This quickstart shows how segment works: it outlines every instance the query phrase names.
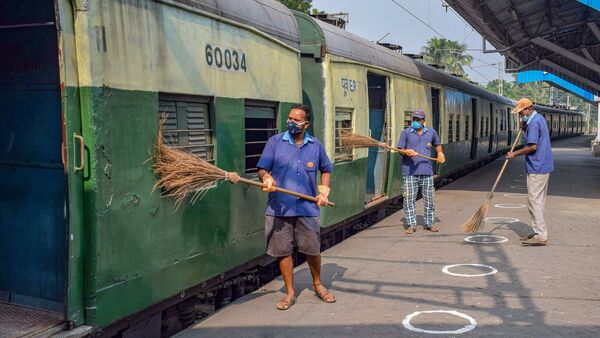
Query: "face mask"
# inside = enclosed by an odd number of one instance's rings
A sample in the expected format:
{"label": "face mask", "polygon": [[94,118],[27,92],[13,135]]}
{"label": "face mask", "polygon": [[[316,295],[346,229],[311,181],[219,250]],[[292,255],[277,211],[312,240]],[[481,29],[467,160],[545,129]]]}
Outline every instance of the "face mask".
{"label": "face mask", "polygon": [[297,123],[296,123],[292,121],[288,121],[287,123],[287,127],[288,131],[292,134],[296,134],[301,133],[304,129],[301,127],[307,122]]}
{"label": "face mask", "polygon": [[528,120],[529,116],[525,115],[524,114],[521,118],[522,121],[526,123]]}
{"label": "face mask", "polygon": [[414,129],[418,129],[422,128],[422,124],[421,123],[417,121],[413,121],[412,124],[412,128]]}

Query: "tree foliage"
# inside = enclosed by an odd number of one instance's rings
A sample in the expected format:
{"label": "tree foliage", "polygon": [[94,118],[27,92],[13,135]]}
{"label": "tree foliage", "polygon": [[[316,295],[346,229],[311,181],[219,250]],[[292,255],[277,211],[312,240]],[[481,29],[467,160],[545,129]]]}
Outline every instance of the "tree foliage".
{"label": "tree foliage", "polygon": [[311,12],[314,14],[320,12],[316,9],[312,7],[312,0],[277,0],[289,8],[295,10],[308,14],[311,14]]}
{"label": "tree foliage", "polygon": [[459,74],[464,76],[466,73],[463,67],[471,64],[474,58],[470,55],[466,54],[467,45],[458,41],[434,37],[427,41],[426,45],[422,49],[423,61],[426,63],[431,63],[445,66],[445,71],[449,73]]}

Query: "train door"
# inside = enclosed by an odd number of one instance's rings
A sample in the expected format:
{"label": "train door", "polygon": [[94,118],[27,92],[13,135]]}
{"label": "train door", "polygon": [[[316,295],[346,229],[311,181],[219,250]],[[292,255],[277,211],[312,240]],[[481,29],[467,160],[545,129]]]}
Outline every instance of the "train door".
{"label": "train door", "polygon": [[478,118],[477,120],[478,101],[476,98],[472,98],[471,121],[471,140],[470,159],[472,160],[476,159],[478,146],[477,130]]}
{"label": "train door", "polygon": [[[73,285],[77,290],[69,289],[69,262],[79,262],[79,252],[73,252],[69,259],[70,242],[79,238],[69,230],[69,219],[82,216],[83,183],[80,176],[75,177],[73,170],[75,166],[66,166],[67,161],[83,161],[80,157],[74,158],[74,145],[79,143],[76,153],[83,153],[83,145],[71,136],[81,130],[79,116],[75,125],[64,114],[65,91],[61,84],[61,57],[54,0],[1,1],[0,6],[0,110],[0,181],[0,314],[11,313],[20,317],[19,323],[5,320],[6,316],[0,315],[0,331],[11,336],[30,336],[55,327],[69,317],[69,295],[78,292],[78,324],[82,321],[83,300],[81,284]],[[70,209],[76,205],[81,214],[71,214]],[[81,282],[82,268],[75,278]],[[69,183],[74,177],[78,183],[73,185]]]}
{"label": "train door", "polygon": [[[387,94],[386,77],[372,74],[368,74],[369,117],[369,128],[371,137],[382,142],[386,142],[387,133],[385,132],[386,128],[386,98]],[[385,187],[386,165],[386,151],[378,147],[373,147],[368,149],[368,164],[367,183],[365,201],[367,203],[384,196]]]}
{"label": "train door", "polygon": [[495,116],[493,107],[493,103],[489,103],[489,119],[490,123],[488,133],[489,131],[489,134],[488,153],[492,152],[494,148],[494,140],[497,133],[495,131],[496,124],[495,121]]}
{"label": "train door", "polygon": [[[440,133],[440,118],[441,114],[440,109],[440,90],[432,87],[431,90],[431,97],[432,103],[431,101],[432,113],[432,127],[436,132]],[[439,175],[440,173],[440,165],[436,163],[434,165],[434,174]]]}

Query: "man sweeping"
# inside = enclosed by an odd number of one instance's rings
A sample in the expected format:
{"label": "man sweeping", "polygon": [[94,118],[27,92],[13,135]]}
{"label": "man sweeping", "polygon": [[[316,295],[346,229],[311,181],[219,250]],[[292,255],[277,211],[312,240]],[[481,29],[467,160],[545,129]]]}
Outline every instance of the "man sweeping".
{"label": "man sweeping", "polygon": [[[320,273],[321,264],[320,247],[320,213],[319,206],[327,205],[330,188],[330,174],[333,168],[322,144],[315,138],[306,132],[310,122],[311,112],[309,107],[302,105],[294,105],[289,112],[287,123],[287,131],[271,137],[267,143],[257,165],[259,178],[267,186],[263,190],[270,191],[266,210],[265,231],[268,255],[279,258],[279,266],[287,291],[286,296],[275,306],[280,310],[287,310],[297,301],[293,281],[293,264],[292,253],[295,244],[300,252],[305,254],[313,279],[314,294],[326,303],[333,303],[337,299],[321,284]],[[273,191],[276,185],[280,187],[317,197],[318,203],[308,201]],[[321,172],[321,184],[317,186],[317,171]]]}
{"label": "man sweeping", "polygon": [[527,246],[543,246],[547,245],[547,227],[544,218],[544,209],[550,173],[554,170],[549,131],[544,117],[539,114],[534,110],[532,101],[527,98],[523,98],[518,101],[516,107],[511,111],[520,115],[522,129],[525,129],[525,147],[519,150],[507,153],[506,158],[511,159],[517,156],[523,155],[527,156],[525,160],[527,175],[528,207],[532,220],[533,234],[521,238],[522,245]]}
{"label": "man sweeping", "polygon": [[402,165],[403,185],[403,205],[405,213],[407,225],[405,232],[407,234],[413,234],[416,230],[417,221],[416,220],[415,210],[416,198],[420,188],[423,197],[424,205],[424,229],[434,232],[440,231],[434,224],[435,216],[434,197],[433,167],[430,160],[421,157],[417,157],[418,154],[430,156],[432,146],[437,153],[436,163],[444,163],[445,159],[438,133],[434,130],[425,126],[426,114],[421,110],[416,110],[412,115],[412,125],[401,132],[397,147],[406,151],[403,155]]}

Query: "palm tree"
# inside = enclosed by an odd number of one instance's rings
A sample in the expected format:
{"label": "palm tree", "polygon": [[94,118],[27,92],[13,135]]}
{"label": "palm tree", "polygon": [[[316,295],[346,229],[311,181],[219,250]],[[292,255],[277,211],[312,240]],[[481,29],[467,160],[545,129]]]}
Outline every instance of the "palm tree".
{"label": "palm tree", "polygon": [[471,64],[473,60],[472,56],[465,53],[467,49],[467,45],[454,40],[450,40],[443,38],[432,37],[422,49],[423,61],[427,63],[432,63],[445,66],[445,71],[451,73],[462,75],[466,74],[463,67]]}

